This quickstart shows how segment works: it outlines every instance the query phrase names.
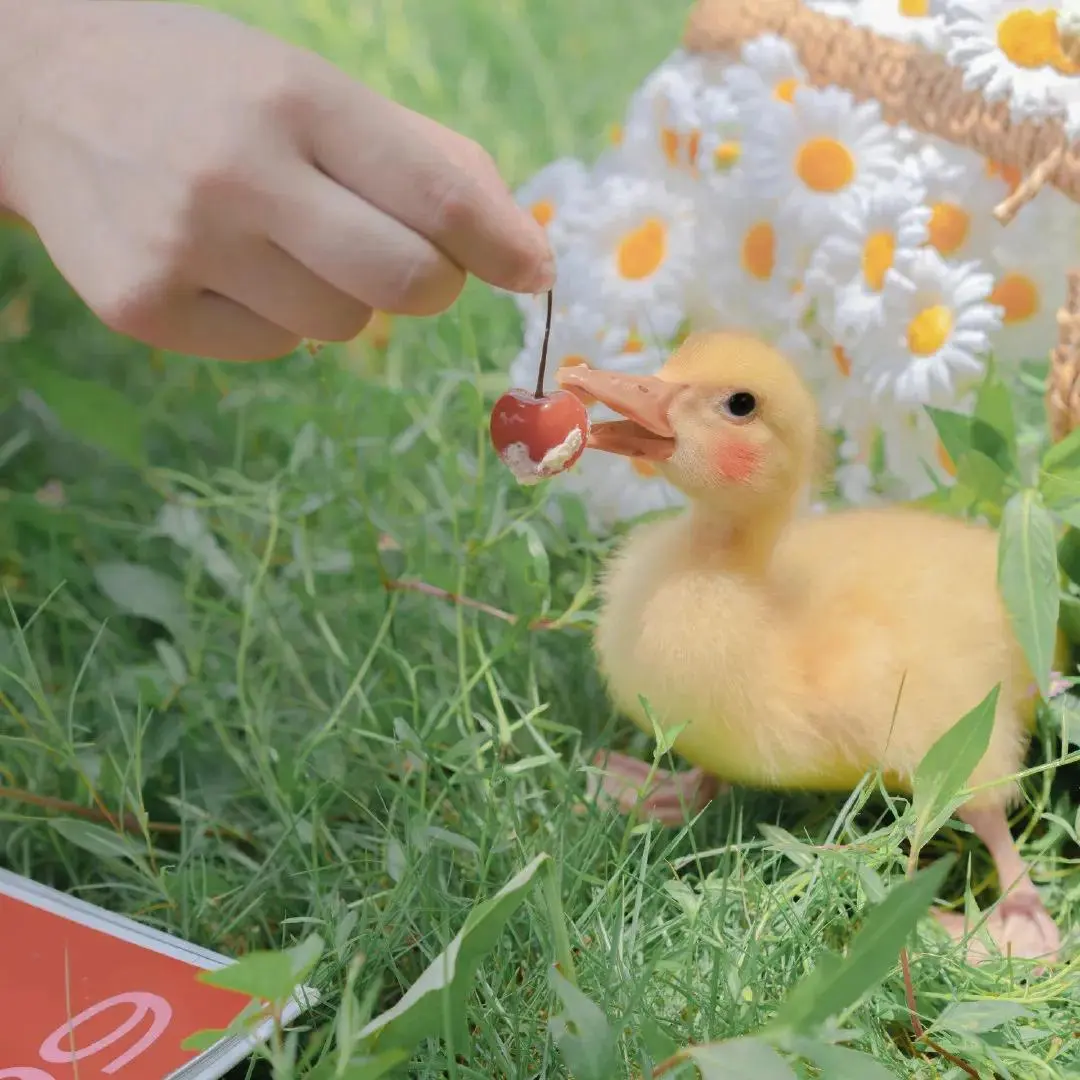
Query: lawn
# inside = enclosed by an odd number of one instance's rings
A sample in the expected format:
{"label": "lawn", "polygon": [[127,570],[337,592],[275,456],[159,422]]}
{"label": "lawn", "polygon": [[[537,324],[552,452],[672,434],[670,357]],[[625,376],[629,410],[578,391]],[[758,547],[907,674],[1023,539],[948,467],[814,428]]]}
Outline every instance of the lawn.
{"label": "lawn", "polygon": [[[460,930],[469,912],[543,852],[554,869],[549,888],[530,890],[491,944],[463,1001],[470,1046],[423,1039],[402,1076],[456,1078],[590,1076],[584,1057],[600,1051],[599,1020],[568,1034],[548,1021],[560,1008],[548,970],[571,946],[579,989],[604,1012],[618,1045],[609,1076],[648,1076],[680,1047],[758,1031],[828,949],[842,951],[907,864],[903,803],[885,800],[870,781],[847,799],[734,792],[687,829],[661,830],[580,805],[592,753],[603,745],[652,752],[608,706],[588,650],[592,582],[612,539],[590,535],[580,508],[569,502],[559,526],[542,516],[537,496],[514,486],[487,446],[487,412],[521,340],[514,305],[473,282],[452,310],[434,321],[399,321],[385,350],[364,342],[245,369],[158,355],[112,336],[83,311],[26,235],[0,235],[0,365],[54,407],[63,431],[29,397],[0,415],[0,578],[7,598],[0,628],[0,864],[231,955],[292,945],[316,931],[327,947],[313,978],[325,998],[304,1023],[300,1049],[334,1064],[333,1025],[346,1042],[370,1012],[391,1006]],[[215,6],[317,50],[373,86],[483,142],[513,185],[560,154],[595,155],[635,86],[677,43],[685,10],[656,0],[468,0],[223,0]],[[1004,961],[974,970],[925,918],[910,945],[913,984],[925,1023],[952,1009],[930,1038],[982,1075],[1037,1080],[1080,1076],[1080,991],[1069,967],[1026,986]],[[839,1003],[840,1021],[891,1076],[973,1076],[912,1037],[900,966],[891,960],[870,993]],[[1063,924],[1080,896],[1065,874],[1077,857],[1075,771],[1035,773],[1015,825]],[[996,894],[988,857],[954,822],[927,846],[927,855],[959,854],[944,891],[962,903],[966,883],[984,909]],[[517,614],[517,620],[382,583],[405,577]],[[732,1059],[705,1076],[785,1076]],[[792,1063],[800,1076],[871,1076],[857,1070]],[[1032,749],[1036,765],[1061,754],[1050,734]],[[278,1076],[296,1075],[285,1048],[275,1062]]]}

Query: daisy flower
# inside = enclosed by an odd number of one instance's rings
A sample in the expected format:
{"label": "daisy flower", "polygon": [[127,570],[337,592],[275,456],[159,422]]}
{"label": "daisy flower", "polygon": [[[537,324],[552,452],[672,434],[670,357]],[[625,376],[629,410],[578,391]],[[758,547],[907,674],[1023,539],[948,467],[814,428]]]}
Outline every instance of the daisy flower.
{"label": "daisy flower", "polygon": [[553,224],[557,222],[564,206],[588,192],[590,184],[589,169],[576,158],[559,158],[541,169],[515,192],[515,201],[530,213],[539,224],[550,232]]}
{"label": "daisy flower", "polygon": [[749,128],[744,136],[746,181],[761,197],[781,200],[799,217],[807,228],[814,227],[820,236],[829,229],[833,215],[850,207],[859,195],[897,176],[899,152],[890,128],[881,119],[880,106],[875,102],[857,103],[851,94],[834,86],[821,89],[799,88],[790,107],[773,104],[759,109],[752,135]]}
{"label": "daisy flower", "polygon": [[709,86],[703,91],[699,108],[700,112],[701,129],[695,164],[697,172],[707,181],[709,198],[715,198],[731,186],[731,181],[741,175],[740,164],[742,155],[741,120],[740,110],[725,87]]}
{"label": "daisy flower", "polygon": [[635,519],[645,514],[685,506],[685,496],[665,480],[646,462],[603,453],[585,453],[573,469],[554,478],[549,484],[553,493],[562,492],[578,496],[582,502],[592,529],[598,532],[606,531],[618,523]]}
{"label": "daisy flower", "polygon": [[1062,47],[1057,18],[1058,0],[1032,7],[1024,0],[945,0],[943,26],[947,41],[947,57],[950,63],[962,69],[965,89],[980,89],[987,101],[1007,101],[1013,120],[1063,115],[1067,100],[1077,96],[1076,76],[1080,70],[1068,60]]}
{"label": "daisy flower", "polygon": [[982,357],[990,350],[990,336],[1001,326],[1001,310],[987,301],[993,287],[993,275],[980,270],[977,262],[949,264],[934,250],[926,247],[887,272],[880,329],[853,346],[852,355],[865,370],[876,402],[887,396],[906,404],[928,403],[936,392],[955,394],[958,384],[971,383],[985,371]]}
{"label": "daisy flower", "polygon": [[[1051,189],[1042,192],[1025,210],[1033,216],[1026,219],[1030,227],[1018,234],[1015,224],[1004,232],[1003,242],[995,248],[992,266],[995,280],[988,301],[1002,309],[1002,327],[992,338],[994,355],[1002,359],[1019,361],[1045,358],[1057,338],[1057,312],[1066,300],[1066,272],[1076,264],[1077,207],[1063,195]],[[1032,243],[1031,236],[1039,237],[1038,243]]]}
{"label": "daisy flower", "polygon": [[817,302],[831,306],[828,329],[840,343],[850,345],[881,319],[885,277],[898,257],[902,260],[910,256],[928,241],[931,210],[923,203],[924,189],[911,180],[904,178],[878,187],[838,213],[834,229],[816,249],[806,279],[807,289]]}
{"label": "daisy flower", "polygon": [[752,116],[763,102],[775,101],[791,104],[797,89],[806,83],[807,73],[791,44],[777,35],[764,34],[746,43],[741,51],[741,63],[733,66],[724,73],[724,84],[744,116]]}
{"label": "daisy flower", "polygon": [[851,20],[857,25],[865,26],[886,37],[919,45],[939,53],[944,52],[945,42],[941,15],[932,12],[930,0],[857,0]]}
{"label": "daisy flower", "polygon": [[813,250],[813,242],[796,218],[775,200],[745,196],[724,207],[724,217],[704,218],[699,238],[700,271],[687,304],[693,308],[695,326],[739,326],[753,332],[775,335],[790,326],[804,308],[802,281]]}
{"label": "daisy flower", "polygon": [[[548,364],[549,378],[553,381],[555,373],[559,368],[581,364],[597,367],[606,366],[618,352],[610,335],[609,327],[600,313],[581,303],[576,303],[553,314],[548,350]],[[526,323],[522,349],[510,366],[509,373],[512,385],[531,389],[535,385],[546,320],[539,314]]]}
{"label": "daisy flower", "polygon": [[903,167],[905,174],[925,188],[925,202],[932,213],[928,224],[929,244],[947,259],[985,258],[1002,234],[1002,227],[992,215],[993,210],[1010,192],[1019,179],[1012,170],[1004,169],[968,149],[954,146],[942,140],[926,136],[905,161]]}
{"label": "daisy flower", "polygon": [[669,190],[662,182],[634,176],[610,175],[596,185],[590,197],[576,202],[565,210],[562,223],[574,242],[559,268],[560,289],[596,307],[612,324],[629,323],[637,313],[652,304],[683,305],[688,282],[695,272],[694,239],[697,226],[692,199]]}
{"label": "daisy flower", "polygon": [[620,154],[632,171],[648,177],[661,179],[683,187],[692,177],[697,159],[700,136],[699,95],[704,86],[702,71],[697,59],[680,50],[649,75],[630,99],[621,133]]}

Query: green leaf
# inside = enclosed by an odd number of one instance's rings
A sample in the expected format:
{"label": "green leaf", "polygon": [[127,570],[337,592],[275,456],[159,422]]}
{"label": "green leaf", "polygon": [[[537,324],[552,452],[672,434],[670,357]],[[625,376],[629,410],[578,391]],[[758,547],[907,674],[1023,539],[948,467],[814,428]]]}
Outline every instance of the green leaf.
{"label": "green leaf", "polygon": [[1003,600],[1040,692],[1044,698],[1048,696],[1060,603],[1055,527],[1037,492],[1026,489],[1013,496],[1005,506],[999,542],[998,578]]}
{"label": "green leaf", "polygon": [[1017,1019],[1031,1016],[1030,1011],[1018,1003],[1006,1000],[992,999],[976,1001],[951,1003],[942,1013],[932,1025],[933,1029],[949,1031],[958,1034],[982,1034]]}
{"label": "green leaf", "polygon": [[1016,460],[1017,436],[1015,417],[1013,407],[1013,395],[1007,384],[997,375],[996,371],[991,370],[981,384],[977,392],[974,417],[1000,435],[1010,462]]}
{"label": "green leaf", "polygon": [[972,447],[972,418],[966,415],[926,405],[925,410],[933,423],[942,445],[954,464],[958,465]]}
{"label": "green leaf", "polygon": [[771,1028],[809,1033],[833,1016],[852,1006],[886,977],[897,963],[898,955],[921,916],[926,913],[955,859],[949,854],[913,877],[894,886],[883,901],[869,909],[862,926],[852,939],[845,957],[827,952],[820,957],[814,970],[795,987],[781,1006]]}
{"label": "green leaf", "polygon": [[313,934],[285,951],[261,950],[252,951],[225,967],[212,971],[201,972],[197,977],[204,983],[244,994],[251,998],[280,1003],[290,998],[311,972],[326,948],[319,934]]}
{"label": "green leaf", "polygon": [[120,859],[136,862],[141,861],[145,851],[132,838],[88,821],[71,818],[49,818],[49,825],[53,830],[78,847],[99,858]]}
{"label": "green leaf", "polygon": [[1063,515],[1080,512],[1080,427],[1060,441],[1050,446],[1041,460],[1038,489],[1047,506]]}
{"label": "green leaf", "polygon": [[603,1011],[579,989],[571,983],[553,966],[549,971],[549,980],[567,1012],[549,1018],[549,1028],[571,1074],[576,1080],[609,1080],[618,1073],[617,1051],[617,1037]]}
{"label": "green leaf", "polygon": [[1080,529],[1070,527],[1065,530],[1058,543],[1057,550],[1057,559],[1060,567],[1071,581],[1075,583],[1080,583]]}
{"label": "green leaf", "polygon": [[550,856],[542,852],[488,900],[478,905],[469,913],[462,928],[444,951],[434,960],[396,1004],[374,1019],[359,1034],[358,1039],[369,1041],[369,1049],[410,1049],[423,1039],[443,1035],[445,1020],[449,1021],[455,1052],[464,1053],[470,1042],[465,1016],[465,1004],[474,974],[484,956],[494,947],[506,923],[524,900],[537,874],[550,861]]}
{"label": "green leaf", "polygon": [[994,518],[998,517],[1005,495],[1008,476],[999,463],[979,450],[972,448],[958,463],[956,471],[957,481],[974,494],[980,504],[989,504],[995,511]]}
{"label": "green leaf", "polygon": [[126,562],[100,563],[94,570],[94,576],[100,589],[118,608],[127,613],[156,622],[168,629],[178,639],[186,635],[189,624],[183,590],[175,580],[148,567]]}
{"label": "green leaf", "polygon": [[994,687],[983,700],[948,729],[929,749],[915,769],[912,786],[915,823],[914,845],[917,851],[937,830],[952,811],[954,802],[969,780],[973,771],[985,754],[991,737],[1000,690],[999,685]]}
{"label": "green leaf", "polygon": [[1059,627],[1069,642],[1075,645],[1080,643],[1080,598],[1067,594],[1062,594],[1060,598],[1059,621]]}
{"label": "green leaf", "polygon": [[751,1077],[755,1080],[797,1080],[795,1072],[772,1046],[760,1039],[750,1036],[714,1044],[705,1044],[687,1049],[682,1052],[682,1058],[695,1064],[703,1080],[746,1080]]}
{"label": "green leaf", "polygon": [[826,1080],[896,1080],[896,1075],[884,1067],[873,1057],[865,1053],[831,1043],[800,1039],[792,1043],[791,1049],[816,1066]]}
{"label": "green leaf", "polygon": [[203,1029],[184,1039],[181,1044],[181,1049],[202,1052],[210,1049],[230,1034],[229,1029]]}
{"label": "green leaf", "polygon": [[137,406],[118,391],[98,381],[78,379],[51,368],[46,364],[32,366],[27,373],[30,386],[54,415],[61,426],[74,438],[111,454],[132,467],[141,468],[146,464],[143,442],[142,415]]}
{"label": "green leaf", "polygon": [[352,1057],[343,1065],[339,1067],[331,1057],[324,1058],[315,1069],[307,1074],[309,1080],[377,1080],[389,1074],[410,1059],[412,1052],[402,1049],[393,1049],[373,1055],[358,1055]]}

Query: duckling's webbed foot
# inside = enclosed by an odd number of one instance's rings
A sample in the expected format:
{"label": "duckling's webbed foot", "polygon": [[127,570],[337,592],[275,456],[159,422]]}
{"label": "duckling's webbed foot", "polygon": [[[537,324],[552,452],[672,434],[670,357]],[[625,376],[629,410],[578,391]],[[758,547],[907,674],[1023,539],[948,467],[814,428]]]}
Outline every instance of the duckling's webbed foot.
{"label": "duckling's webbed foot", "polygon": [[[1004,808],[964,809],[958,815],[969,824],[988,849],[997,870],[1001,897],[986,918],[985,929],[1002,955],[1055,963],[1061,942],[1059,929],[1046,908],[1029,874],[1028,869],[1011,835]],[[962,913],[935,911],[936,918],[956,940],[961,940],[969,930]],[[980,964],[991,956],[984,944],[973,934],[968,943],[968,961],[973,964]]]}
{"label": "duckling's webbed foot", "polygon": [[666,825],[679,825],[702,810],[722,789],[717,779],[696,768],[683,772],[654,769],[647,763],[629,756],[607,751],[599,751],[592,760],[595,771],[588,776],[587,797],[603,806],[615,804],[621,813],[660,822]]}

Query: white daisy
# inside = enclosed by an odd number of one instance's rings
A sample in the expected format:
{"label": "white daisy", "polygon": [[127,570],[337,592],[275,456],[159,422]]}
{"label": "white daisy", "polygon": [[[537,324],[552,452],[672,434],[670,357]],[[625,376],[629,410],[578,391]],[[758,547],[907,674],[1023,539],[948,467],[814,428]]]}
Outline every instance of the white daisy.
{"label": "white daisy", "polygon": [[1076,77],[1080,70],[1068,60],[1062,47],[1057,20],[1060,0],[1045,1],[1036,9],[1023,0],[945,0],[943,29],[947,39],[947,56],[950,63],[962,69],[965,89],[980,89],[987,101],[1007,101],[1013,120],[1064,115],[1068,101],[1077,99],[1078,89]]}
{"label": "white daisy", "polygon": [[561,492],[578,496],[582,502],[592,529],[598,532],[606,531],[618,523],[635,519],[645,514],[679,507],[686,504],[685,496],[665,480],[646,462],[604,453],[587,451],[574,468],[551,480],[550,487],[553,494]]}
{"label": "white daisy", "polygon": [[[548,348],[548,386],[554,386],[554,373],[561,367],[584,364],[595,367],[603,366],[618,354],[607,324],[600,313],[580,303],[575,303],[553,315]],[[531,390],[535,385],[545,328],[545,319],[537,316],[526,323],[522,349],[510,366],[509,373],[511,385]]]}
{"label": "white daisy", "polygon": [[775,101],[791,103],[797,88],[806,84],[807,72],[799,60],[795,49],[788,41],[776,35],[766,33],[746,43],[741,51],[741,63],[732,66],[724,73],[724,84],[744,116],[753,116],[763,102]]}
{"label": "white daisy", "polygon": [[700,63],[692,56],[679,50],[649,75],[630,99],[621,136],[620,155],[633,172],[647,177],[661,179],[677,186],[683,186],[692,178],[697,159],[700,128],[698,101],[704,82]]}
{"label": "white daisy", "polygon": [[694,252],[696,221],[692,199],[670,191],[662,182],[633,176],[611,175],[596,185],[590,198],[576,202],[563,213],[563,224],[574,243],[559,268],[559,286],[567,294],[595,307],[612,324],[628,323],[649,304],[683,305],[688,283],[695,271]]}
{"label": "white daisy", "polygon": [[805,6],[809,9],[822,14],[852,22],[854,15],[859,4],[859,0],[804,0]]}
{"label": "white daisy", "polygon": [[1025,209],[1026,225],[1020,232],[1015,223],[1004,231],[1003,241],[996,247],[991,267],[996,281],[988,300],[1002,309],[1002,328],[992,336],[993,355],[1005,361],[1044,360],[1057,339],[1057,312],[1066,300],[1066,274],[1077,262],[1077,206],[1056,190],[1045,190]]}
{"label": "white daisy", "polygon": [[[880,409],[878,415],[883,463],[881,486],[890,497],[896,499],[916,499],[930,494],[939,486],[949,486],[955,481],[956,468],[944,447],[931,418],[922,405],[908,406],[894,401],[890,406]],[[938,395],[925,403],[970,416],[974,406],[974,396],[969,394],[959,399],[949,395]]]}
{"label": "white daisy", "polygon": [[725,86],[709,86],[704,89],[699,106],[701,129],[695,165],[698,173],[706,182],[710,199],[718,198],[732,188],[733,182],[741,177],[742,135],[741,113]]}
{"label": "white daisy", "polygon": [[932,137],[925,137],[905,161],[902,171],[925,188],[925,201],[931,212],[928,228],[930,245],[947,259],[985,258],[1002,235],[1002,227],[993,216],[993,210],[1010,192],[1015,174],[992,163],[974,152]]}
{"label": "white daisy", "polygon": [[803,278],[813,250],[813,240],[793,215],[774,200],[743,197],[722,208],[725,214],[704,219],[699,238],[700,269],[688,303],[694,326],[729,326],[774,336],[786,329],[805,309],[805,299],[801,294]]}
{"label": "white daisy", "polygon": [[543,167],[529,180],[518,188],[514,195],[516,202],[530,213],[537,222],[552,234],[552,228],[558,221],[565,206],[588,193],[590,186],[590,173],[584,163],[574,158],[560,158]]}
{"label": "white daisy", "polygon": [[857,103],[851,93],[836,87],[798,88],[790,107],[774,103],[758,109],[753,129],[744,134],[744,166],[747,183],[762,197],[781,200],[802,220],[805,228],[814,228],[820,236],[828,231],[833,215],[850,207],[859,195],[897,176],[899,152],[890,127],[882,122],[878,102]]}
{"label": "white daisy", "polygon": [[885,273],[894,266],[897,256],[902,259],[911,255],[928,240],[931,211],[923,202],[925,189],[905,178],[878,187],[838,213],[834,229],[815,251],[806,279],[807,289],[816,302],[830,306],[826,328],[839,342],[849,345],[881,320]]}
{"label": "white daisy", "polygon": [[993,286],[993,276],[980,269],[977,262],[949,264],[932,248],[923,248],[886,274],[881,327],[852,347],[852,356],[866,371],[876,401],[888,396],[903,404],[928,403],[936,392],[951,394],[980,378],[984,370],[983,358],[990,348],[990,336],[1001,326],[1001,310],[987,302]]}
{"label": "white daisy", "polygon": [[923,46],[935,52],[943,52],[945,45],[942,16],[932,13],[930,0],[858,0],[851,20],[857,25],[865,26],[886,37]]}

